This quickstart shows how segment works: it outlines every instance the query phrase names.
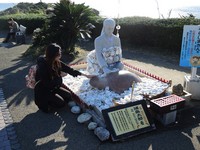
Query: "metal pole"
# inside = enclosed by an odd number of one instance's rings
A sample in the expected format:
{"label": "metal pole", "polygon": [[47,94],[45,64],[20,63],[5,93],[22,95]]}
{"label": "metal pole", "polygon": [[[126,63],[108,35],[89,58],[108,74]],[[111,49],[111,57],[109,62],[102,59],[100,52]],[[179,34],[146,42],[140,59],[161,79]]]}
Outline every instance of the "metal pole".
{"label": "metal pole", "polygon": [[198,67],[191,67],[191,79],[195,79],[196,78],[197,68]]}

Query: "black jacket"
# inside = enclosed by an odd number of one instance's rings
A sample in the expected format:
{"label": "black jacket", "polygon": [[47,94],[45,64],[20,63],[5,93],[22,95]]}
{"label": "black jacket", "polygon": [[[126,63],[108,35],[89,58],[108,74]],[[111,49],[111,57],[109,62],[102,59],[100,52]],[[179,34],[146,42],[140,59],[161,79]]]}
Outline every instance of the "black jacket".
{"label": "black jacket", "polygon": [[[54,96],[59,90],[58,88],[62,85],[62,77],[57,75],[56,74],[54,70],[47,64],[47,62],[44,57],[40,57],[37,59],[37,63],[36,80],[36,85],[34,89],[35,103],[39,108],[45,112],[48,112],[48,107],[50,98],[52,102],[52,100]],[[59,70],[59,74],[62,71],[71,75],[74,77],[75,77],[82,74],[80,72],[69,67],[65,64],[62,61],[61,64],[61,69]]]}
{"label": "black jacket", "polygon": [[[56,89],[60,87],[62,83],[62,77],[60,76],[55,75],[55,73],[52,69],[47,63],[44,57],[40,56],[37,60],[37,68],[38,66],[36,73],[36,82],[40,80],[42,82],[43,86],[47,88],[48,90],[52,90]],[[75,77],[82,74],[80,72],[71,68],[65,64],[66,63],[61,62],[61,70],[59,70],[59,74],[62,71],[71,75],[74,77]]]}

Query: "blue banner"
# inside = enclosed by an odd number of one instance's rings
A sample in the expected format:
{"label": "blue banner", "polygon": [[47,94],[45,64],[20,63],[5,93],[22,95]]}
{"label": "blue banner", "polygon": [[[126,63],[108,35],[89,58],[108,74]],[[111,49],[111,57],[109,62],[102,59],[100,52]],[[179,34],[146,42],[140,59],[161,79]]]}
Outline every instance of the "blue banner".
{"label": "blue banner", "polygon": [[198,25],[184,25],[182,41],[181,51],[180,60],[180,66],[189,67],[200,67],[200,26]]}

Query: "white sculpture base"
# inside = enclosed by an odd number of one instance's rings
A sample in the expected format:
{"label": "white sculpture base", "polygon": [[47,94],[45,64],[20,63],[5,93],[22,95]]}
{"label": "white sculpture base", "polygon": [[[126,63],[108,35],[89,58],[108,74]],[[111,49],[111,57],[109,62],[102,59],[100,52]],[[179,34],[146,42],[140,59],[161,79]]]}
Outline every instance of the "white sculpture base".
{"label": "white sculpture base", "polygon": [[190,75],[185,75],[184,78],[184,89],[190,93],[192,94],[191,98],[196,100],[200,100],[200,91],[199,93],[200,85],[200,77],[198,76],[196,76],[196,77],[192,79]]}
{"label": "white sculpture base", "polygon": [[177,111],[176,110],[168,113],[167,113],[160,115],[162,114],[157,114],[156,116],[157,120],[158,120],[164,125],[168,125],[174,123],[175,123],[176,119]]}

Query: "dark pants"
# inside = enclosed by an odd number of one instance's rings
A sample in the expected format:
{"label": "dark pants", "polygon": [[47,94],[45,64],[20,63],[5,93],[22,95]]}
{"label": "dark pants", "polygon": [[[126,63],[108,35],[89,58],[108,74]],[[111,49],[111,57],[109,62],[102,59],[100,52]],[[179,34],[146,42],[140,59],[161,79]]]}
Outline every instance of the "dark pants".
{"label": "dark pants", "polygon": [[5,38],[4,42],[8,42],[11,36],[14,38],[15,38],[15,34],[17,33],[13,32],[9,32],[7,35],[6,40]]}
{"label": "dark pants", "polygon": [[35,86],[34,90],[35,98],[35,103],[38,107],[38,108],[44,112],[48,112],[52,110],[49,109],[53,109],[53,110],[61,108],[65,106],[68,101],[72,100],[71,95],[71,93],[67,90],[63,88],[62,87],[52,92],[44,87],[40,82]]}

